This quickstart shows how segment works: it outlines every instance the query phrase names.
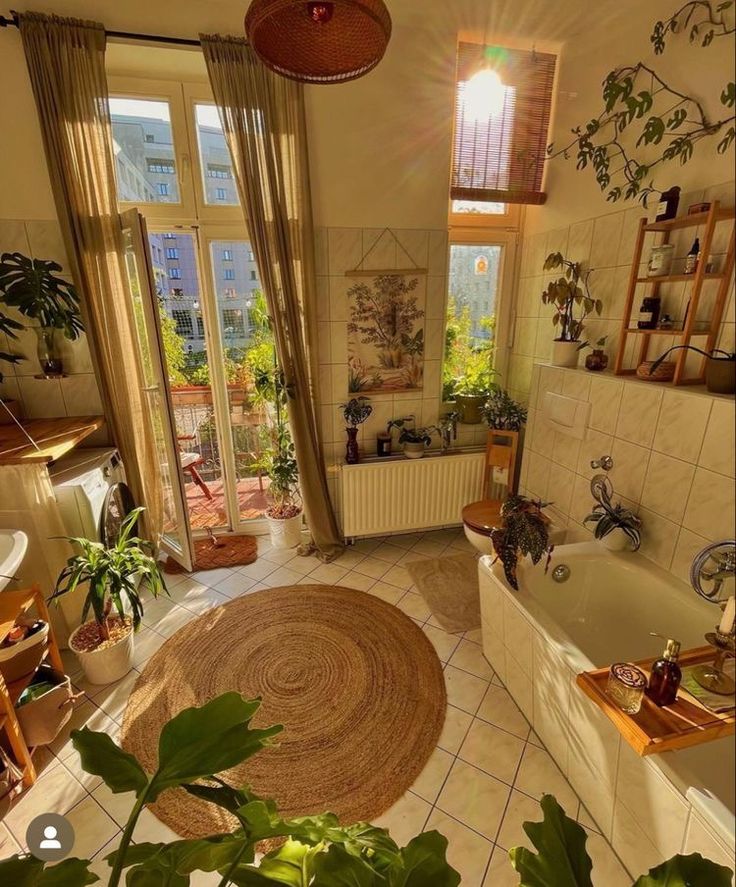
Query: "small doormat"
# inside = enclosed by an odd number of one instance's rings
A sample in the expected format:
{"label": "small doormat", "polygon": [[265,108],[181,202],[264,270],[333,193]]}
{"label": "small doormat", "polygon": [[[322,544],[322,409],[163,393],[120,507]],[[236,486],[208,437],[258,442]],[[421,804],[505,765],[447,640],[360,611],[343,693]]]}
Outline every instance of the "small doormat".
{"label": "small doormat", "polygon": [[[441,662],[425,633],[404,612],[374,596],[346,588],[321,585],[296,585],[265,590],[235,599],[202,615],[181,628],[151,657],[130,696],[124,717],[122,744],[150,773],[156,769],[157,739],[164,724],[184,708],[202,704],[225,691],[236,691],[248,698],[263,698],[252,726],[284,725],[274,744],[221,776],[232,785],[249,785],[256,794],[274,799],[285,818],[332,811],[345,824],[373,820],[396,802],[413,783],[434,751],[445,719],[446,695]],[[237,823],[227,812],[180,789],[165,790],[150,810],[185,839],[231,830]]]}
{"label": "small doormat", "polygon": [[448,557],[422,560],[406,564],[406,567],[425,602],[442,627],[449,632],[457,632],[481,628],[477,558],[469,554],[460,554]]}
{"label": "small doormat", "polygon": [[[257,541],[254,536],[244,535],[218,535],[196,540],[194,544],[194,559],[193,570],[203,570],[251,564],[257,559]],[[176,574],[185,572],[184,567],[168,557],[164,565],[164,571],[169,574]]]}

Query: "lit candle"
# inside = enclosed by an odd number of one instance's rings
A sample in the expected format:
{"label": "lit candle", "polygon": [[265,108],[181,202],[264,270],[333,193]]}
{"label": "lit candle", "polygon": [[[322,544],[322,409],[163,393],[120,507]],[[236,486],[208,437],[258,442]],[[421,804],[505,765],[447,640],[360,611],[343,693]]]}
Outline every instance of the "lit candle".
{"label": "lit candle", "polygon": [[718,631],[723,635],[728,635],[733,631],[736,618],[736,598],[732,596],[727,599]]}

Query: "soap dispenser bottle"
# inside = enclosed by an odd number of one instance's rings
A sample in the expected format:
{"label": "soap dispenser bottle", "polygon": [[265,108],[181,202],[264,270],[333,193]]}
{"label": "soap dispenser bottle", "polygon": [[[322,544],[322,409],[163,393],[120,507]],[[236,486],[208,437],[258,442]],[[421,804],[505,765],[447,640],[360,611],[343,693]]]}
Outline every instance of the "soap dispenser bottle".
{"label": "soap dispenser bottle", "polygon": [[[661,707],[669,705],[675,702],[680,684],[682,675],[678,661],[681,645],[679,641],[672,639],[667,639],[665,649],[661,658],[655,661],[651,668],[649,683],[646,693],[649,699],[657,705]],[[652,636],[660,636],[652,631]]]}

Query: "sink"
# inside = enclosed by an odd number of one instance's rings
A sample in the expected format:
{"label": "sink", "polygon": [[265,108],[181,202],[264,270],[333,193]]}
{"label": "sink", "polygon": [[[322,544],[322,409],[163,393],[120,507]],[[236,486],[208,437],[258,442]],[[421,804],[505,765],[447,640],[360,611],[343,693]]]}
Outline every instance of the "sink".
{"label": "sink", "polygon": [[28,536],[20,530],[8,530],[0,529],[0,591],[8,584],[15,575],[25,555],[28,544]]}

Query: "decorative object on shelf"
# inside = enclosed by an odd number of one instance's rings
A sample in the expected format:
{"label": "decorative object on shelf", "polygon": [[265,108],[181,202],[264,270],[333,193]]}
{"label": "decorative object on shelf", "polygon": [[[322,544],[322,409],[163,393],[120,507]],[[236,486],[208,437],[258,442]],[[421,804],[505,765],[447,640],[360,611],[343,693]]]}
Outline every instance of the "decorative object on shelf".
{"label": "decorative object on shelf", "polygon": [[[598,185],[609,201],[636,198],[646,206],[648,199],[659,191],[651,177],[661,165],[677,159],[682,166],[690,161],[698,142],[719,137],[715,151],[725,155],[736,138],[736,114],[726,112],[719,120],[708,114],[700,100],[669,84],[652,67],[640,62],[615,68],[605,77],[602,87],[603,108],[598,114],[572,128],[573,138],[561,148],[549,144],[547,150],[547,160],[576,157],[578,170],[592,167]],[[666,23],[657,22],[650,38],[658,54],[664,51],[666,34],[688,29],[692,40],[699,37],[702,46],[708,47],[715,37],[733,33],[733,27],[723,24],[723,9],[732,6],[730,0],[713,11],[710,0],[687,4]],[[733,109],[736,104],[736,84],[728,81],[720,91],[720,102],[724,109]],[[687,26],[696,12],[703,20]]]}
{"label": "decorative object on shelf", "polygon": [[[705,215],[682,216],[663,222],[650,222],[645,218],[640,219],[634,251],[627,295],[622,318],[614,371],[618,375],[636,375],[651,382],[647,372],[650,350],[658,335],[671,336],[677,345],[688,346],[695,335],[703,338],[700,345],[707,354],[718,348],[725,308],[728,301],[736,251],[734,228],[735,213],[733,208],[721,208],[719,201],[714,201]],[[665,246],[682,229],[697,229],[702,249],[695,274],[674,273],[655,277],[642,277],[640,270],[647,236],[662,237]],[[685,282],[685,293],[677,299],[687,306],[684,318],[676,331],[637,328],[638,288],[644,286],[646,298],[662,298],[661,285],[677,282]],[[704,359],[696,372],[690,371],[684,350],[677,354],[671,376],[667,375],[659,381],[671,381],[675,386],[704,383],[708,361]],[[728,235],[726,254],[718,272],[706,273],[714,243],[726,241]],[[717,281],[717,289],[711,288],[711,281]],[[725,231],[718,226],[727,226],[730,230]]]}
{"label": "decorative object on shelf", "polygon": [[[709,392],[723,394],[731,394],[736,393],[736,353],[728,352],[716,348],[706,352],[690,344],[674,346],[669,349],[653,362],[649,362],[648,377],[663,380],[657,377],[663,367],[672,367],[672,375],[674,375],[674,363],[665,360],[672,352],[680,350],[692,351],[703,356],[706,362],[705,371],[705,383]],[[640,374],[636,374],[643,378]]]}
{"label": "decorative object on shelf", "polygon": [[[349,374],[348,387],[350,393],[382,393],[421,389],[423,385],[425,338],[424,329],[427,269],[418,267],[392,230],[386,227],[376,238],[355,268],[344,273],[347,278],[371,278],[369,283],[359,280],[348,288],[348,356]],[[388,235],[392,238],[396,249],[402,250],[413,268],[367,269],[363,267],[371,254]]]}
{"label": "decorative object on shelf", "polygon": [[698,237],[696,237],[685,259],[684,272],[686,274],[694,274],[698,268],[700,257],[700,242]]}
{"label": "decorative object on shelf", "polygon": [[634,551],[638,550],[641,544],[641,521],[631,510],[626,508],[619,502],[614,505],[612,501],[613,488],[606,475],[595,475],[590,482],[591,493],[596,502],[592,512],[585,517],[582,524],[595,523],[594,534],[595,538],[601,541],[610,551],[621,551],[627,548]]}
{"label": "decorative object on shelf", "polygon": [[469,425],[478,424],[483,420],[482,407],[492,393],[498,389],[492,379],[496,374],[490,365],[490,354],[486,354],[482,361],[472,363],[455,383],[453,387],[453,396],[456,404],[460,423]]}
{"label": "decorative object on shelf", "polygon": [[597,372],[605,370],[608,365],[609,358],[603,349],[607,340],[608,336],[600,337],[593,346],[587,341],[581,343],[577,346],[577,350],[581,351],[587,348],[591,349],[591,353],[585,357],[585,367],[588,371]]}
{"label": "decorative object on shelf", "polygon": [[390,431],[377,432],[377,448],[376,452],[379,457],[387,457],[391,455],[392,447],[392,437]]}
{"label": "decorative object on shelf", "polygon": [[[88,681],[93,684],[108,684],[120,679],[132,669],[133,634],[140,626],[143,614],[141,589],[149,590],[153,596],[168,592],[155,553],[153,544],[134,535],[140,514],[146,509],[139,507],[132,510],[124,520],[119,537],[113,546],[107,548],[100,542],[78,537],[67,538],[81,552],[69,559],[59,576],[51,600],[55,600],[81,586],[87,585],[88,589],[82,612],[82,624],[70,634],[69,645],[77,657]],[[132,615],[127,615],[123,605],[126,598]],[[91,609],[94,616],[93,621],[85,622]]]}
{"label": "decorative object on shelf", "polygon": [[659,222],[668,220],[676,217],[679,203],[681,189],[677,186],[674,186],[669,189],[661,193],[659,202],[656,209],[655,221]]}
{"label": "decorative object on shelf", "polygon": [[657,329],[664,330],[672,330],[674,327],[674,322],[672,318],[669,314],[665,313],[660,318],[657,325]]}
{"label": "decorative object on shelf", "polygon": [[550,282],[542,295],[542,303],[554,307],[553,324],[561,332],[554,342],[552,363],[557,366],[568,367],[576,367],[578,360],[578,344],[584,329],[584,320],[593,312],[600,316],[602,309],[602,301],[593,299],[590,293],[588,282],[593,269],[583,270],[582,264],[569,260],[558,252],[548,255],[543,265],[545,272],[564,267],[564,276],[555,281]]}
{"label": "decorative object on shelf", "polygon": [[701,202],[689,206],[687,211],[687,215],[703,214],[708,212],[710,210],[711,204],[710,202]]}
{"label": "decorative object on shelf", "polygon": [[657,296],[649,296],[643,298],[639,311],[637,323],[637,328],[641,330],[651,330],[656,329],[658,324],[661,306],[661,299]]}
{"label": "decorative object on shelf", "polygon": [[506,390],[499,388],[492,392],[481,408],[481,414],[490,429],[518,432],[527,421],[528,412],[526,407],[513,399]]}
{"label": "decorative object on shelf", "polygon": [[[73,285],[56,274],[64,269],[58,263],[39,259],[30,259],[17,252],[3,254],[0,258],[0,291],[4,304],[15,308],[25,317],[38,321],[36,331],[38,338],[37,353],[42,372],[46,376],[60,376],[63,372],[63,365],[56,340],[57,331],[61,331],[68,340],[76,340],[84,329],[79,306],[79,297]],[[14,325],[11,329],[19,329],[23,326]]]}
{"label": "decorative object on shelf", "polygon": [[671,269],[674,252],[674,246],[671,244],[662,244],[657,246],[652,247],[647,267],[647,276],[652,277],[659,277],[669,275]]}
{"label": "decorative object on shelf", "polygon": [[502,526],[492,530],[491,538],[497,559],[501,561],[506,579],[511,587],[518,592],[517,564],[520,557],[529,555],[536,566],[546,553],[548,566],[553,547],[549,541],[549,519],[541,510],[549,504],[520,495],[512,495],[504,502],[501,508]]}
{"label": "decorative object on shelf", "polygon": [[676,700],[682,677],[682,672],[678,663],[681,646],[679,641],[666,637],[655,632],[650,632],[650,636],[659,637],[667,642],[662,656],[653,662],[650,671],[649,683],[646,692],[647,697],[658,707],[663,707],[673,704]]}
{"label": "decorative object on shelf", "polygon": [[373,411],[366,396],[360,396],[340,405],[346,425],[346,430],[348,439],[347,443],[345,460],[347,464],[358,464],[360,460],[359,448],[357,441],[357,428],[368,419]]}
{"label": "decorative object on shelf", "polygon": [[441,434],[437,426],[429,426],[417,428],[408,426],[407,422],[412,420],[404,419],[390,420],[387,427],[388,432],[394,427],[400,430],[398,442],[404,446],[404,454],[407,458],[414,459],[423,457],[425,450],[431,443],[433,434]]}
{"label": "decorative object on shelf", "polygon": [[[100,777],[111,792],[132,791],[135,797],[115,850],[107,858],[110,868],[105,884],[118,887],[126,869],[141,884],[188,883],[190,874],[222,868],[222,884],[243,883],[284,884],[282,872],[294,873],[302,884],[316,883],[326,871],[325,883],[376,884],[433,884],[458,887],[461,877],[446,861],[447,839],[434,830],[418,835],[400,849],[386,830],[365,824],[343,826],[332,812],[299,818],[278,811],[273,799],[259,797],[238,781],[234,786],[225,781],[246,762],[260,766],[254,756],[274,745],[272,738],[282,731],[281,725],[257,729],[252,725],[261,705],[260,699],[248,700],[236,692],[226,692],[197,707],[187,707],[163,724],[159,736],[149,735],[146,740],[158,751],[157,765],[148,768],[142,754],[132,755],[106,733],[85,728],[71,732],[72,744],[79,755],[82,769]],[[224,831],[193,839],[177,839],[168,843],[134,844],[132,838],[141,814],[163,795],[164,802],[172,797],[213,810]],[[83,885],[99,880],[90,869],[90,860],[71,857],[49,864],[31,855],[18,853],[0,861],[0,883]],[[266,840],[265,854],[258,864],[253,861]],[[177,869],[187,865],[187,875],[179,875]],[[720,882],[708,881],[714,887],[720,887]]]}
{"label": "decorative object on shelf", "polygon": [[644,361],[637,367],[636,376],[643,381],[664,382],[669,382],[674,378],[676,365],[673,361],[663,361],[654,368],[655,361]]}
{"label": "decorative object on shelf", "polygon": [[647,677],[639,668],[632,664],[619,662],[611,665],[606,691],[608,695],[623,712],[630,714],[636,714],[640,711],[647,684]]}
{"label": "decorative object on shelf", "polygon": [[371,71],[383,58],[391,36],[392,26],[390,15],[383,0],[323,0],[319,2],[294,2],[290,0],[253,0],[245,16],[245,29],[249,43],[264,65],[283,77],[307,83],[321,84],[340,83],[359,78]]}

